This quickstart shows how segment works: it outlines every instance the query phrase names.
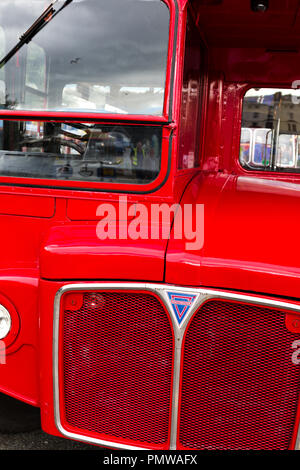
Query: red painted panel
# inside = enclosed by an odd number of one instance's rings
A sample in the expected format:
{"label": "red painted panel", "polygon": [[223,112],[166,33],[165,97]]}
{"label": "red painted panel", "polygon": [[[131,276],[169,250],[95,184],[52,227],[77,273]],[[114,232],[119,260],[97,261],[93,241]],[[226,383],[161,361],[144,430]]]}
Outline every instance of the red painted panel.
{"label": "red painted panel", "polygon": [[299,211],[299,185],[271,180],[265,181],[252,178],[235,177],[219,173],[216,175],[208,174],[195,178],[185,193],[180,204],[195,203],[204,204],[204,247],[200,250],[190,251],[185,248],[186,239],[177,240],[172,237],[168,246],[165,281],[170,283],[190,285],[201,285],[289,296],[298,298],[300,286],[300,259],[297,247],[297,235],[300,229],[299,219],[296,215]]}
{"label": "red painted panel", "polygon": [[77,221],[84,220],[99,220],[99,217],[97,215],[97,209],[100,204],[105,204],[110,203],[118,214],[119,209],[123,207],[123,211],[127,209],[129,205],[134,204],[129,197],[127,200],[128,204],[118,200],[106,197],[101,200],[96,200],[72,199],[68,201],[67,208],[67,217],[71,220]]}
{"label": "red painted panel", "polygon": [[[12,314],[12,331],[16,336],[7,344],[5,364],[0,363],[0,391],[33,405],[39,405],[39,399],[38,338],[38,317],[37,302],[38,280],[38,271],[33,269],[21,269],[13,268],[0,271],[0,301]],[[3,354],[0,361],[3,362]]]}
{"label": "red painted panel", "polygon": [[34,217],[42,217],[49,218],[53,216],[55,211],[55,200],[53,197],[49,197],[27,196],[14,194],[0,194],[0,214],[14,215],[18,215]]}
{"label": "red painted panel", "polygon": [[1,380],[0,391],[29,404],[37,406],[39,402],[38,365],[37,357],[38,358],[37,350],[30,345],[24,345],[15,353],[7,356],[7,361],[6,365],[1,364]]}
{"label": "red painted panel", "polygon": [[123,279],[142,280],[163,281],[164,257],[167,240],[119,240],[115,239],[101,240],[97,237],[96,231],[97,223],[96,223],[70,224],[53,227],[45,239],[41,250],[40,267],[41,277],[47,279],[90,279],[94,280],[107,279]]}

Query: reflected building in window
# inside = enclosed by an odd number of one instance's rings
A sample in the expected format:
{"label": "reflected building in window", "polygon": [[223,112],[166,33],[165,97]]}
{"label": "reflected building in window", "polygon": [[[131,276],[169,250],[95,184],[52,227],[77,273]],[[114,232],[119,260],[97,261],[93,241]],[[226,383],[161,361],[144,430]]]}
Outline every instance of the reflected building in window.
{"label": "reflected building in window", "polygon": [[251,89],[245,95],[243,104],[242,125],[240,148],[240,161],[243,166],[253,169],[265,169],[275,171],[297,170],[300,165],[299,151],[300,147],[300,106],[298,103],[300,100],[300,92],[296,90],[280,89]]}

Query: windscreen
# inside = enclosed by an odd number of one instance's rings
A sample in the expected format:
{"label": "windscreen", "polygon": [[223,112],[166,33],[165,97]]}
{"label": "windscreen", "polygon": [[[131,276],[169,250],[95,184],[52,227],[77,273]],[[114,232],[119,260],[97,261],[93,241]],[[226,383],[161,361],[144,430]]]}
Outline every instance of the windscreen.
{"label": "windscreen", "polygon": [[[0,107],[5,109],[24,110],[40,110],[152,115],[162,115],[163,109],[169,30],[169,9],[163,1],[157,0],[72,0],[64,8],[65,0],[53,2],[53,12],[48,15],[42,29],[38,32],[11,57],[0,71]],[[0,0],[0,47],[1,59],[11,51],[32,25],[51,4],[51,0]]]}

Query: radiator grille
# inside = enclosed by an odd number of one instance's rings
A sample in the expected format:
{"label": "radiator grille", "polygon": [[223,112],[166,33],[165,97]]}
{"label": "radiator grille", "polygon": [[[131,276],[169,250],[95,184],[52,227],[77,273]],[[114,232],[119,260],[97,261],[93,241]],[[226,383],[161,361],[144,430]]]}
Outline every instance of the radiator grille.
{"label": "radiator grille", "polygon": [[287,449],[291,440],[299,393],[299,366],[292,364],[292,342],[300,336],[287,331],[283,312],[271,309],[225,301],[208,301],[195,315],[186,336],[184,349],[179,439],[181,448],[206,449]]}
{"label": "radiator grille", "polygon": [[98,293],[100,301],[96,307],[89,304],[89,293],[84,294],[83,306],[77,311],[66,310],[63,314],[62,342],[63,356],[63,394],[65,419],[68,426],[78,429],[86,435],[96,434],[105,440],[120,441],[124,440],[133,446],[136,442],[164,448],[168,444],[172,377],[173,338],[169,321],[164,308],[154,295],[148,293],[104,292]]}

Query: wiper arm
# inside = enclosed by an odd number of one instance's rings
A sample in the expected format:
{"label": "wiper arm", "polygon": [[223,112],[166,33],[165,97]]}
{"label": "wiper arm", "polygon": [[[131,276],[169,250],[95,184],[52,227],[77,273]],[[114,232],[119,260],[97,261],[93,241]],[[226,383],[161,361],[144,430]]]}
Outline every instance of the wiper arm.
{"label": "wiper arm", "polygon": [[58,0],[54,0],[49,6],[42,14],[30,27],[19,39],[19,41],[8,53],[0,62],[0,69],[24,46],[22,45],[28,44],[45,26],[47,24],[54,19],[54,17],[74,0],[65,0],[64,4],[56,11],[53,7]]}

